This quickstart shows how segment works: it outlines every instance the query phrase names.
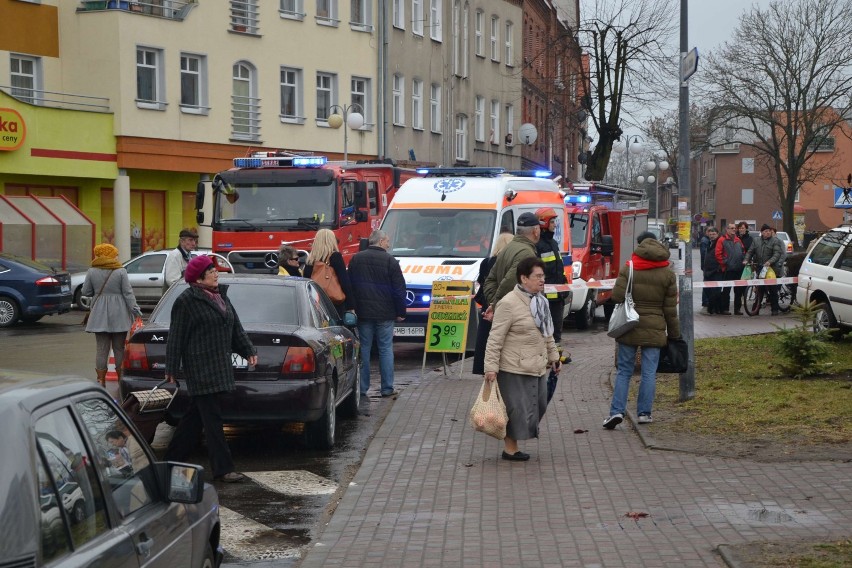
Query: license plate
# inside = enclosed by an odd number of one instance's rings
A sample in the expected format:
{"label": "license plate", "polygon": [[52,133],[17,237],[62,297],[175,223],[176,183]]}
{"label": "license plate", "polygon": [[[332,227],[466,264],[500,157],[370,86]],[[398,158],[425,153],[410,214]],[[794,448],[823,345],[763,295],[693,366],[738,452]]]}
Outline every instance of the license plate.
{"label": "license plate", "polygon": [[425,332],[424,327],[395,327],[393,334],[395,336],[425,336]]}
{"label": "license plate", "polygon": [[248,369],[248,363],[246,359],[242,357],[237,354],[232,354],[231,356],[232,360],[232,364],[233,368],[238,369]]}
{"label": "license plate", "polygon": [[61,285],[61,293],[70,293],[70,285]]}

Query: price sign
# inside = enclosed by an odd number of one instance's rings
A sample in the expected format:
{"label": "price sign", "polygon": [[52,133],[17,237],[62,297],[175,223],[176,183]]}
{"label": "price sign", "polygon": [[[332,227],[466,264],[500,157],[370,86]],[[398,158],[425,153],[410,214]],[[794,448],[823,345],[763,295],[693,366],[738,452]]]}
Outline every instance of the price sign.
{"label": "price sign", "polygon": [[432,296],[425,333],[425,352],[435,352],[465,353],[465,351],[473,285],[472,281],[451,280],[453,281],[434,281],[432,289]]}

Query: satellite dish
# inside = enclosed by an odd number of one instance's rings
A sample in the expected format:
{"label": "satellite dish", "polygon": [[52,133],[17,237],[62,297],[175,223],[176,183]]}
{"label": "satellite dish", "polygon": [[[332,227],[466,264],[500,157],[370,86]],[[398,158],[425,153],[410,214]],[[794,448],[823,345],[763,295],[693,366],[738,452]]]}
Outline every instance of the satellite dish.
{"label": "satellite dish", "polygon": [[518,132],[518,136],[522,144],[529,145],[534,144],[537,139],[537,129],[533,124],[529,123],[524,123],[519,127]]}

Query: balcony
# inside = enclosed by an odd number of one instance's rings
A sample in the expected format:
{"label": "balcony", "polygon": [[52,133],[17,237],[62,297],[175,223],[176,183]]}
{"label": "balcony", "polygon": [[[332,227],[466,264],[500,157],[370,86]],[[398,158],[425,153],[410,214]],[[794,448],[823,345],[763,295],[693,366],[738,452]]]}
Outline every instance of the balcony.
{"label": "balcony", "polygon": [[110,112],[110,102],[108,98],[35,89],[18,86],[10,86],[0,85],[0,90],[20,101],[30,104],[52,108],[75,110],[82,110],[98,112]]}
{"label": "balcony", "polygon": [[82,0],[76,12],[95,12],[111,10],[124,11],[137,14],[158,17],[180,21],[184,20],[189,12],[197,5],[197,0]]}

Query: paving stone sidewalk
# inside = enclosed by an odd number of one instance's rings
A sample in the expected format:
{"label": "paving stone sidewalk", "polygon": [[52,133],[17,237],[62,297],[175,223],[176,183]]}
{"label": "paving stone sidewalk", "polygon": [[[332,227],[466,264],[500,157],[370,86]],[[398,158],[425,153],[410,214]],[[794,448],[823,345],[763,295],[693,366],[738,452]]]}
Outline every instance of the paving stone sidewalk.
{"label": "paving stone sidewalk", "polygon": [[[772,464],[646,449],[628,420],[611,432],[600,428],[609,407],[614,342],[601,332],[563,336],[574,360],[561,379],[541,427],[540,439],[521,442],[521,448],[533,456],[527,463],[500,460],[502,442],[473,431],[466,420],[482,379],[466,372],[459,380],[457,366],[451,379],[433,373],[404,390],[366,452],[365,460],[326,527],[300,564],[302,568],[326,566],[557,567],[717,567],[725,565],[715,548],[719,545],[769,540],[850,538],[852,531],[852,469],[849,464],[826,462]],[[766,317],[722,320],[715,315],[716,325],[696,323],[696,337],[730,334],[728,327],[767,331],[780,319]],[[645,513],[649,516],[632,519],[628,513]]]}

